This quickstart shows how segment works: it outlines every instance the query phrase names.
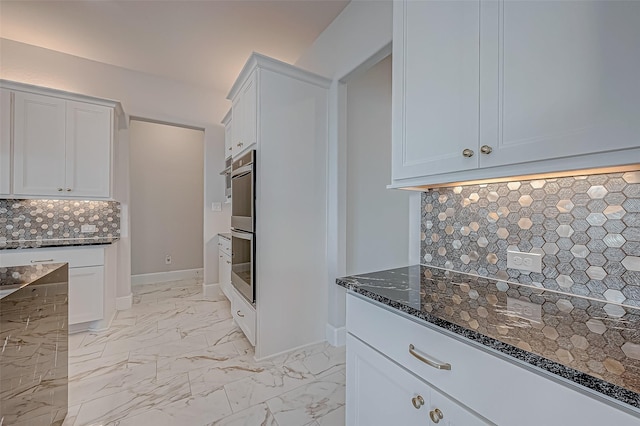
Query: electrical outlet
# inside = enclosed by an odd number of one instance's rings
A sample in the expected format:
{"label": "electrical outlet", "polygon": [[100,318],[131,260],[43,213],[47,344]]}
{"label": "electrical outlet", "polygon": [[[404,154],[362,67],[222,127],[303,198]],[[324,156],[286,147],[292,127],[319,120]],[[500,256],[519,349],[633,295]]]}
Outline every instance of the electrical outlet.
{"label": "electrical outlet", "polygon": [[94,233],[98,230],[97,229],[96,225],[92,224],[85,224],[81,225],[81,233]]}
{"label": "electrical outlet", "polygon": [[537,253],[527,253],[508,250],[507,253],[507,268],[510,268],[539,273],[541,273],[541,265],[542,255]]}
{"label": "electrical outlet", "polygon": [[212,202],[212,211],[221,212],[222,210],[222,203],[220,202]]}
{"label": "electrical outlet", "polygon": [[166,255],[165,258],[165,264],[170,264],[172,263],[172,259],[171,255]]}
{"label": "electrical outlet", "polygon": [[524,319],[530,320],[536,322],[541,323],[542,321],[541,305],[509,297],[507,297],[507,307],[508,313]]}

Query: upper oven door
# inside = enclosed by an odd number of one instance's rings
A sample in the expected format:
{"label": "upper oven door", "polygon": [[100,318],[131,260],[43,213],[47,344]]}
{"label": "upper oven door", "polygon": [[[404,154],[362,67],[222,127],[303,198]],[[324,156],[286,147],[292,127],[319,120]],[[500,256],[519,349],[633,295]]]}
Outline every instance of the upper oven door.
{"label": "upper oven door", "polygon": [[233,163],[231,175],[231,184],[232,200],[231,198],[232,211],[231,226],[235,229],[253,232],[254,228],[255,194],[255,174],[253,158],[253,151]]}

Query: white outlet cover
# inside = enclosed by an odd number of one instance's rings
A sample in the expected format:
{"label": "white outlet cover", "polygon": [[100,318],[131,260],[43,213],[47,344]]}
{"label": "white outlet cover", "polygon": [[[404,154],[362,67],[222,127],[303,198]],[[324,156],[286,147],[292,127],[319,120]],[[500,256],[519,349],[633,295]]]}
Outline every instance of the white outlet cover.
{"label": "white outlet cover", "polygon": [[540,323],[542,322],[542,318],[541,305],[517,299],[511,297],[507,297],[507,310],[509,314],[525,319]]}
{"label": "white outlet cover", "polygon": [[507,250],[507,267],[524,271],[534,272],[541,273],[541,267],[542,255],[538,253],[530,253]]}
{"label": "white outlet cover", "polygon": [[97,229],[96,225],[90,224],[85,224],[81,225],[81,233],[94,233],[98,230]]}
{"label": "white outlet cover", "polygon": [[222,203],[220,202],[212,202],[212,211],[221,212],[222,210]]}

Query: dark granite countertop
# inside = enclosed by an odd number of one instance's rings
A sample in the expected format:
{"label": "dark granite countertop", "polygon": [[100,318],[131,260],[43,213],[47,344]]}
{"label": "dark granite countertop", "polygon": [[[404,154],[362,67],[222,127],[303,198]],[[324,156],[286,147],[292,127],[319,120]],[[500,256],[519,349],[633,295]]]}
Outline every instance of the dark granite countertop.
{"label": "dark granite countertop", "polygon": [[[336,279],[337,284],[354,292],[455,333],[488,347],[640,409],[640,309],[518,284],[484,278],[421,265],[406,267]],[[518,315],[511,305],[515,299],[541,305],[541,321],[530,320]]]}
{"label": "dark granite countertop", "polygon": [[119,237],[89,237],[85,238],[74,238],[52,239],[22,240],[0,240],[0,250],[22,249],[39,248],[45,248],[92,245],[103,245],[115,243],[119,240]]}
{"label": "dark granite countertop", "polygon": [[231,233],[219,233],[218,235],[228,240],[231,240]]}
{"label": "dark granite countertop", "polygon": [[[0,299],[1,299],[18,290],[63,267],[67,263],[50,263],[48,264],[43,264],[9,267],[0,267]],[[68,277],[60,277],[62,281],[66,281]]]}

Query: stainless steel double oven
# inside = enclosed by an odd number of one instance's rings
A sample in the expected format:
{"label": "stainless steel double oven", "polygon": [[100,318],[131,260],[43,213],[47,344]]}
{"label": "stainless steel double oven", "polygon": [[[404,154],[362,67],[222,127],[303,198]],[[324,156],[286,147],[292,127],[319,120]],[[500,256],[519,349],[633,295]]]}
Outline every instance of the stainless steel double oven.
{"label": "stainless steel double oven", "polygon": [[231,221],[232,235],[232,263],[231,280],[234,287],[251,303],[255,303],[255,192],[256,174],[255,149],[251,151],[234,161],[231,167],[231,187],[232,197],[231,201],[232,213]]}

